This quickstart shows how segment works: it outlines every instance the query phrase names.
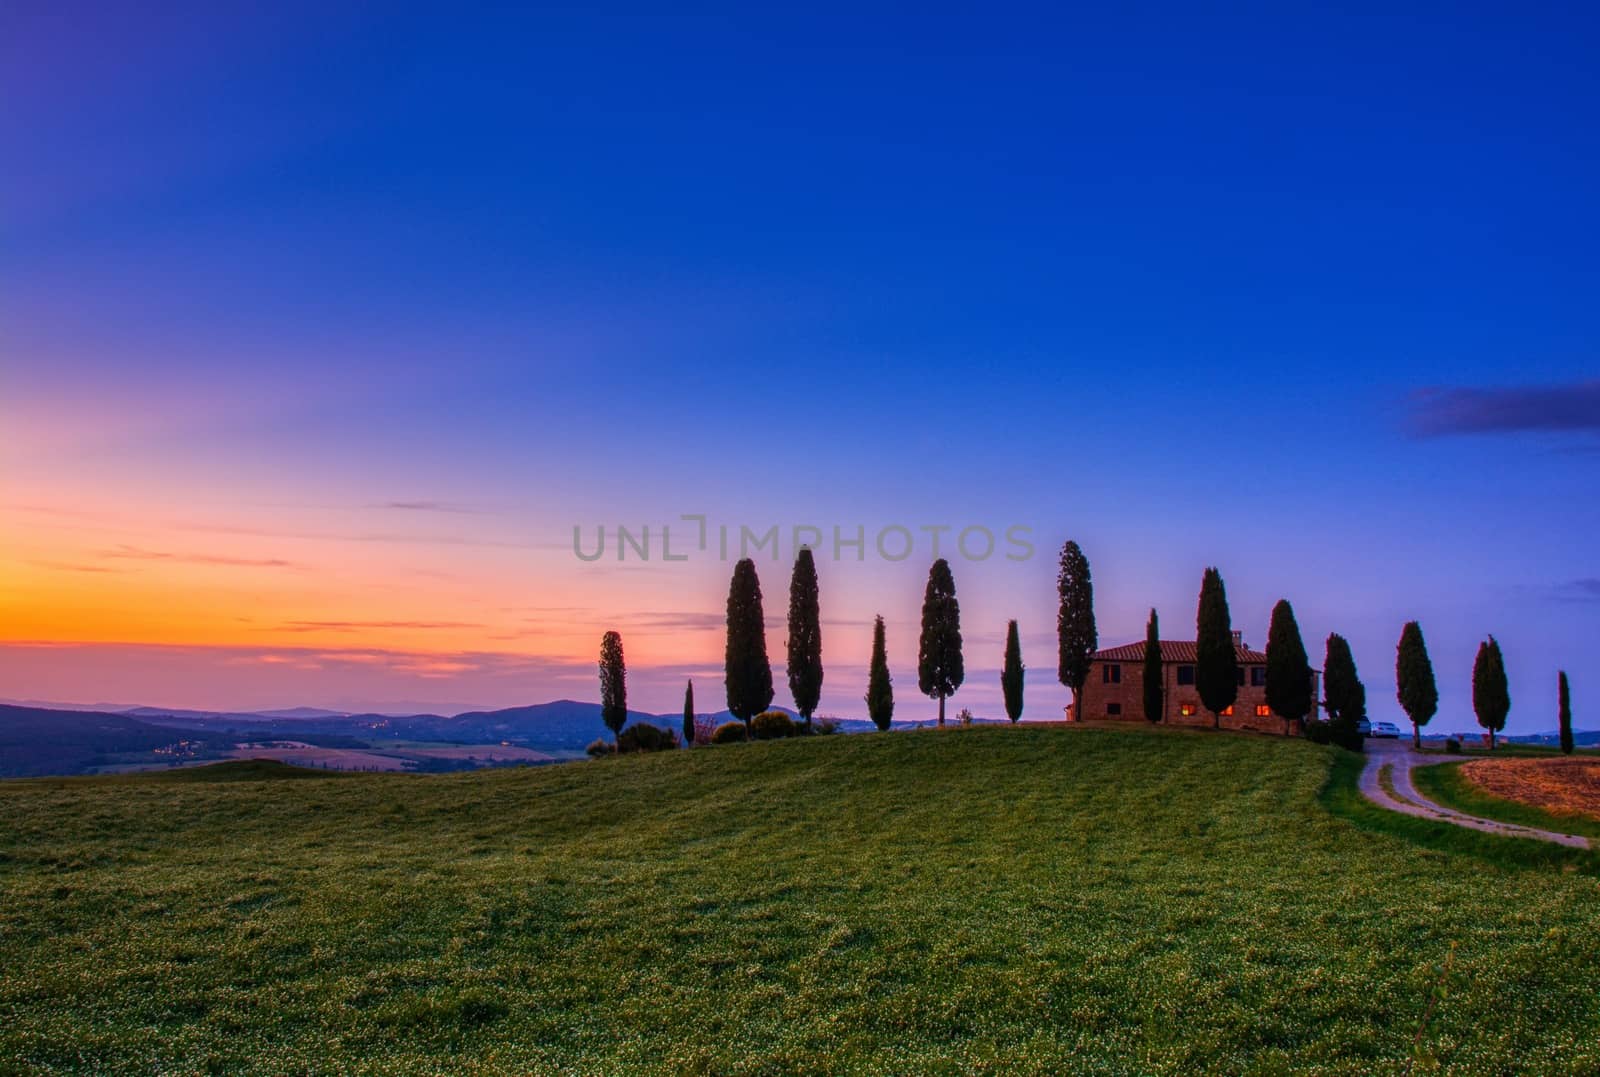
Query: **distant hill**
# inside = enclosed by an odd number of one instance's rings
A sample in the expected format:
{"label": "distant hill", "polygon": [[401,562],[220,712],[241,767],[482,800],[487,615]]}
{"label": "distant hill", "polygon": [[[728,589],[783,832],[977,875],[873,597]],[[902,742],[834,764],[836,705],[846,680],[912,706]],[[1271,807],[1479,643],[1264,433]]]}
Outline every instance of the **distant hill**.
{"label": "distant hill", "polygon": [[[1554,745],[1559,744],[1559,731],[1551,731],[1545,733],[1509,736],[1502,738],[1509,742]],[[1600,745],[1600,731],[1590,730],[1575,730],[1573,737],[1575,745],[1582,746]]]}
{"label": "distant hill", "polygon": [[116,712],[139,718],[160,719],[214,720],[225,719],[248,722],[279,719],[288,720],[308,720],[346,717],[348,712],[327,710],[313,707],[296,707],[288,709],[240,712],[210,711],[187,709],[141,706],[120,709]]}
{"label": "distant hill", "polygon": [[130,716],[97,712],[64,711],[0,705],[0,776],[11,777],[79,773],[107,755],[129,752],[148,752],[188,736],[184,731],[157,725]]}
{"label": "distant hill", "polygon": [[[576,755],[594,740],[610,736],[601,719],[599,703],[565,699],[519,707],[470,711],[450,716],[434,714],[351,714],[307,706],[259,712],[223,712],[142,706],[118,712],[0,705],[0,777],[78,774],[104,767],[149,766],[223,757],[240,741],[292,740],[324,748],[405,752],[409,743],[465,745],[509,745],[564,757]],[[629,725],[646,721],[674,731],[681,729],[682,713],[654,714],[630,710]],[[865,719],[836,719],[842,733],[870,732],[876,727]],[[915,729],[935,724],[931,719],[895,722],[896,729]],[[716,724],[733,719],[727,710],[701,715]],[[176,752],[155,752],[180,742],[189,742]]]}

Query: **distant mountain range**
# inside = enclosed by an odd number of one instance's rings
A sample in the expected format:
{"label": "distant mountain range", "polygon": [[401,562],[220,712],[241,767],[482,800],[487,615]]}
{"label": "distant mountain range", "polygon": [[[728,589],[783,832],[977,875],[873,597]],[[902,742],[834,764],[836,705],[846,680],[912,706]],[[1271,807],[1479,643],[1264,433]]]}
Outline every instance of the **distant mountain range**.
{"label": "distant mountain range", "polygon": [[[561,700],[525,706],[442,715],[349,714],[320,708],[298,707],[256,712],[221,712],[142,706],[106,710],[0,705],[0,777],[63,775],[227,757],[240,744],[291,742],[328,749],[330,753],[355,753],[357,765],[361,751],[404,753],[408,745],[497,746],[525,749],[563,759],[578,755],[595,739],[610,736],[601,720],[599,703]],[[629,713],[629,723],[649,722],[675,730],[681,728],[681,714]],[[1555,732],[1505,737],[1516,743],[1556,743]],[[872,723],[858,718],[839,721],[845,733],[872,730]],[[1575,733],[1578,745],[1600,745],[1600,730]],[[896,722],[897,729],[933,725],[933,721]],[[728,711],[707,715],[714,722],[732,720]]]}
{"label": "distant mountain range", "polygon": [[[306,707],[258,712],[218,712],[139,706],[117,712],[0,705],[0,777],[82,774],[109,768],[159,765],[223,757],[240,743],[293,742],[341,751],[402,750],[406,744],[513,746],[567,758],[578,754],[595,739],[608,736],[597,703],[560,700],[547,703],[445,716],[433,714],[404,715],[351,714]],[[629,723],[648,722],[676,730],[681,727],[682,715],[629,712]],[[851,733],[872,728],[868,721],[846,720],[840,724]],[[716,722],[732,719],[725,711],[708,716]]]}

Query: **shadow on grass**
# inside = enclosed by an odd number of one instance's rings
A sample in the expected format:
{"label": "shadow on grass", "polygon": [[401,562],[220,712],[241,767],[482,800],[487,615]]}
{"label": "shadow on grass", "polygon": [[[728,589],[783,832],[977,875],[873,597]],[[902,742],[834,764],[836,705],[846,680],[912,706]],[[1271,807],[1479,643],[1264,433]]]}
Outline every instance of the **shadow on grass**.
{"label": "shadow on grass", "polygon": [[[1533,839],[1498,836],[1444,822],[1389,811],[1369,802],[1359,791],[1359,778],[1364,759],[1355,753],[1338,752],[1319,797],[1329,812],[1364,830],[1394,836],[1435,851],[1471,856],[1506,868],[1574,871],[1589,875],[1600,875],[1600,855],[1594,850],[1581,850]],[[1428,768],[1416,768],[1414,775]]]}

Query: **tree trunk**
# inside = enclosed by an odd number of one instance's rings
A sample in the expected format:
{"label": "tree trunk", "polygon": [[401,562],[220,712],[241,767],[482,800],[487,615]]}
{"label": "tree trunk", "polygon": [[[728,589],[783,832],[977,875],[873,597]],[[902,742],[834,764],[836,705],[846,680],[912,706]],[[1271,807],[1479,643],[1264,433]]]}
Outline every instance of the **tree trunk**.
{"label": "tree trunk", "polygon": [[942,694],[938,696],[938,727],[943,728],[945,724],[945,698]]}
{"label": "tree trunk", "polygon": [[1220,712],[1214,710],[1213,714],[1214,720],[1214,730],[1220,730]]}
{"label": "tree trunk", "polygon": [[1496,731],[1492,728],[1489,729],[1490,747],[1491,752],[1496,748]]}
{"label": "tree trunk", "polygon": [[1420,726],[1415,722],[1413,722],[1413,744],[1414,750],[1420,750]]}
{"label": "tree trunk", "polygon": [[1073,722],[1080,723],[1084,721],[1081,708],[1081,686],[1072,688],[1073,710]]}

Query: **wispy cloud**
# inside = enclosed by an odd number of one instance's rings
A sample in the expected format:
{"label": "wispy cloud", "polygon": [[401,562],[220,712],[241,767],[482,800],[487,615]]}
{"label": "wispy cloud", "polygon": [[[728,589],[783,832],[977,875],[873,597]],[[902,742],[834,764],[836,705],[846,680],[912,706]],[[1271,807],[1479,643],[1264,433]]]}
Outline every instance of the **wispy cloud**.
{"label": "wispy cloud", "polygon": [[34,560],[27,562],[36,567],[65,572],[104,574],[122,572],[123,570],[109,566],[44,560]]}
{"label": "wispy cloud", "polygon": [[1590,578],[1575,579],[1557,586],[1554,590],[1554,596],[1557,600],[1572,602],[1600,602],[1600,578]]}
{"label": "wispy cloud", "polygon": [[407,512],[476,515],[481,514],[486,510],[467,505],[431,500],[396,500],[381,503],[378,507],[386,509]]}
{"label": "wispy cloud", "polygon": [[276,630],[294,632],[381,630],[386,629],[414,629],[419,630],[442,629],[478,629],[486,627],[480,623],[452,621],[408,620],[304,620],[287,622],[278,626]]}
{"label": "wispy cloud", "polygon": [[1556,385],[1511,387],[1438,387],[1423,389],[1411,395],[1408,424],[1412,432],[1423,437],[1534,432],[1559,433],[1587,432],[1600,433],[1600,380],[1588,380]]}
{"label": "wispy cloud", "polygon": [[124,545],[104,552],[99,556],[109,559],[170,562],[202,565],[236,567],[288,568],[297,567],[293,562],[276,558],[258,559],[199,553],[180,553],[150,550]]}

